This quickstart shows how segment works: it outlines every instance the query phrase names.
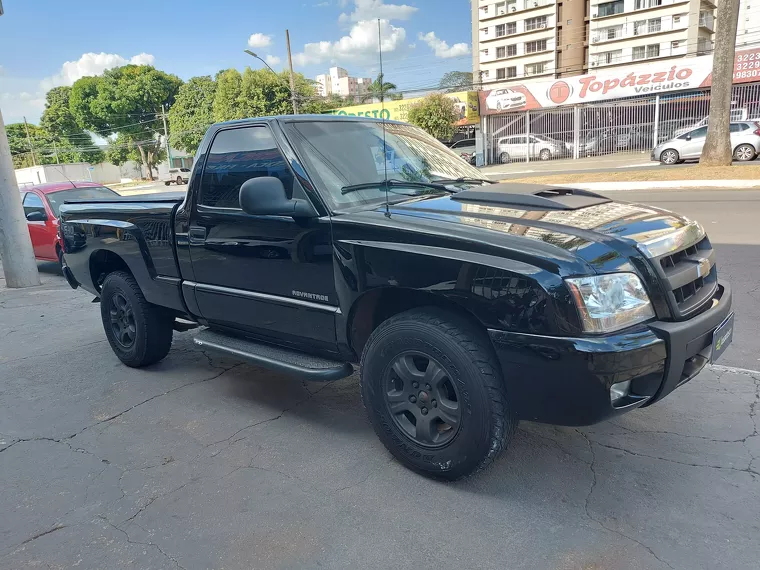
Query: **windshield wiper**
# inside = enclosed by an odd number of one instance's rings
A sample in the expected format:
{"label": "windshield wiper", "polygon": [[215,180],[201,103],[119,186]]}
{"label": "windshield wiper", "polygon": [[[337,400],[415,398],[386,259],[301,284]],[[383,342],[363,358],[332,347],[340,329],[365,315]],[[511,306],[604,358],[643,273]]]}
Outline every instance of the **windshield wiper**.
{"label": "windshield wiper", "polygon": [[442,182],[453,183],[451,182],[460,183],[480,183],[495,184],[496,182],[487,179],[466,177],[460,177],[458,178],[439,178],[435,179],[435,182]]}
{"label": "windshield wiper", "polygon": [[455,193],[455,191],[446,187],[445,185],[431,182],[406,181],[395,179],[387,179],[389,180],[357,184],[345,186],[341,189],[341,194],[345,195],[351,192],[368,189],[379,189],[396,187],[432,189],[449,193]]}

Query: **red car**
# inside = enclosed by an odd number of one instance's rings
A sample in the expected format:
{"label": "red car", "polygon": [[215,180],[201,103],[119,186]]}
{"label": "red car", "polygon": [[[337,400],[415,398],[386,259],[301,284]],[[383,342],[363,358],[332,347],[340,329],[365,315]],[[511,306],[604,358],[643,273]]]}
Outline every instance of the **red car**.
{"label": "red car", "polygon": [[119,197],[116,192],[97,183],[87,182],[57,182],[25,187],[20,189],[24,211],[26,217],[36,259],[48,261],[61,261],[61,247],[58,239],[59,213],[61,205],[67,200],[109,198]]}

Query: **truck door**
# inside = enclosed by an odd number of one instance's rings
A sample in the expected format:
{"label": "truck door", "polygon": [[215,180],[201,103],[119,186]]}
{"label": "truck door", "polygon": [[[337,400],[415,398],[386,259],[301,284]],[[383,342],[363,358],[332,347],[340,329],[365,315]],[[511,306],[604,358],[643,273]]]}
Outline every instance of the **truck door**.
{"label": "truck door", "polygon": [[190,215],[188,235],[191,262],[195,280],[195,295],[200,313],[211,324],[240,330],[257,337],[297,346],[305,345],[331,351],[336,348],[335,319],[338,308],[333,271],[330,223],[329,218],[295,219],[291,217],[245,214],[239,206],[239,189],[247,179],[263,176],[275,176],[281,180],[289,194],[304,199],[309,199],[294,177],[268,126],[255,125],[221,130],[214,136],[202,173],[200,188]]}

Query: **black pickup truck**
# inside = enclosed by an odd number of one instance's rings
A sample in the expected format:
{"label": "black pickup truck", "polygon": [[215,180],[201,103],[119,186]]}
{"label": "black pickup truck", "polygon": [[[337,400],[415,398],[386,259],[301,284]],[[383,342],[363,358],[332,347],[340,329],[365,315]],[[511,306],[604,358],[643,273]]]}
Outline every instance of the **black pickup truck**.
{"label": "black pickup truck", "polygon": [[405,466],[447,480],[468,475],[489,464],[505,448],[520,419],[566,425],[588,425],[658,401],[695,376],[730,343],[733,327],[731,287],[718,279],[714,250],[699,223],[653,207],[617,202],[583,190],[494,183],[418,128],[402,123],[328,116],[290,116],[237,121],[211,126],[200,146],[186,193],[70,203],[62,207],[63,272],[72,287],[82,287],[99,298],[104,331],[115,353],[127,366],[146,366],[168,355],[174,330],[195,326],[195,342],[206,349],[311,380],[327,381],[349,376],[359,363],[361,395],[378,437]]}

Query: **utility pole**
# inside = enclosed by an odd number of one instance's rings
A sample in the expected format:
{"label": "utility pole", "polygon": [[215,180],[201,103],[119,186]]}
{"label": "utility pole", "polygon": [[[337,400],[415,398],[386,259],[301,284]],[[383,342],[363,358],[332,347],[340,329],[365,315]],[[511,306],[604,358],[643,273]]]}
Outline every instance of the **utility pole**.
{"label": "utility pole", "polygon": [[730,113],[735,55],[735,48],[740,2],[736,0],[718,0],[717,20],[713,61],[712,81],[707,135],[700,160],[700,165],[713,166],[730,166],[732,162],[732,151],[730,139]]}
{"label": "utility pole", "polygon": [[298,114],[298,109],[296,97],[295,82],[292,60],[291,51],[290,41],[289,36],[289,32],[286,28],[286,38],[288,58],[290,74],[290,88],[293,108],[294,114]]}
{"label": "utility pole", "polygon": [[56,164],[60,164],[58,153],[55,141],[52,142],[56,160]]}
{"label": "utility pole", "polygon": [[166,116],[165,104],[162,103],[162,113],[164,132],[166,142],[166,146],[168,161],[168,165],[170,169],[172,167],[171,160],[172,160],[170,147],[167,127]]}
{"label": "utility pole", "polygon": [[27,224],[16,179],[9,145],[1,111],[0,114],[0,256],[7,287],[15,288],[35,286],[41,284]]}
{"label": "utility pole", "polygon": [[27,122],[26,117],[23,117],[24,121],[25,129],[26,132],[28,145],[32,155],[33,165],[35,166],[37,165],[34,150],[30,136]]}

